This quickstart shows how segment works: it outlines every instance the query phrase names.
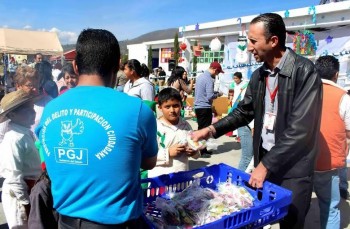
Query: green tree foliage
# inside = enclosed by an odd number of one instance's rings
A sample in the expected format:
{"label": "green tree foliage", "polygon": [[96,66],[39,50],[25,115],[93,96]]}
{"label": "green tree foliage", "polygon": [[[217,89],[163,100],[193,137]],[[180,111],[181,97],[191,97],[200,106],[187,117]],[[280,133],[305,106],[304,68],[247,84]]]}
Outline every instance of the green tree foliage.
{"label": "green tree foliage", "polygon": [[152,46],[149,46],[148,53],[148,61],[147,65],[150,70],[154,69],[152,67]]}
{"label": "green tree foliage", "polygon": [[123,54],[121,57],[121,62],[122,64],[127,62],[128,60],[128,54]]}
{"label": "green tree foliage", "polygon": [[176,65],[176,66],[178,65],[179,57],[179,53],[180,51],[178,37],[178,33],[175,33],[174,42],[174,57]]}
{"label": "green tree foliage", "polygon": [[[198,59],[197,61],[197,56],[194,56],[193,54],[193,60],[192,61],[193,65],[192,68],[192,72],[196,72],[197,70],[197,63]],[[198,44],[197,39],[194,43],[194,46],[197,46]],[[192,74],[195,76],[196,76],[196,73]],[[194,53],[194,50],[193,51]]]}

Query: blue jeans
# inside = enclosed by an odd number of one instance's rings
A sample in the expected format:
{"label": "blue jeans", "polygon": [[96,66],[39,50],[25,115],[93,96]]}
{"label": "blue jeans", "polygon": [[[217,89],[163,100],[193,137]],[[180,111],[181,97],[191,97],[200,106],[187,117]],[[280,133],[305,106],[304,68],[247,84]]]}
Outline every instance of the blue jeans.
{"label": "blue jeans", "polygon": [[340,185],[339,186],[341,190],[346,190],[347,192],[349,185],[348,187],[347,172],[348,168],[346,166],[343,168],[339,169],[339,170]]}
{"label": "blue jeans", "polygon": [[238,167],[239,170],[245,171],[249,164],[253,156],[253,140],[251,131],[248,126],[246,126],[238,128],[238,136],[240,137],[241,149],[242,153],[241,154],[241,158]]}
{"label": "blue jeans", "polygon": [[338,169],[322,172],[315,172],[314,177],[314,190],[318,199],[320,211],[320,224],[322,229],[324,228],[339,229],[340,227],[340,212],[339,208],[340,198],[339,184],[339,180]]}

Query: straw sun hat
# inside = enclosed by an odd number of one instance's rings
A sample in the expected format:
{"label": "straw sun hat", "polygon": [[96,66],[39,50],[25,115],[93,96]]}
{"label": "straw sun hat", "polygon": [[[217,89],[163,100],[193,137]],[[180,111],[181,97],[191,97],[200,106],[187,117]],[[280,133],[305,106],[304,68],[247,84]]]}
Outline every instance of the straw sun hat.
{"label": "straw sun hat", "polygon": [[1,108],[0,117],[0,123],[1,123],[7,120],[7,114],[22,105],[32,100],[37,100],[38,96],[31,94],[28,93],[22,90],[16,90],[18,91],[11,92],[5,95],[2,99],[0,103]]}

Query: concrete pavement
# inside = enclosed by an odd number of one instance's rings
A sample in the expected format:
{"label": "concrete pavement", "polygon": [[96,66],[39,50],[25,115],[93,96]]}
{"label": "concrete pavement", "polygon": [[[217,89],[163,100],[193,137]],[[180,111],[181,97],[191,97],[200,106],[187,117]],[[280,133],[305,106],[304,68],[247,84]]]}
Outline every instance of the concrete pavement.
{"label": "concrete pavement", "polygon": [[[240,149],[240,144],[233,141],[233,138],[225,136],[223,136],[216,140],[218,144],[218,148],[214,152],[211,158],[200,158],[196,160],[192,159],[190,161],[190,169],[194,169],[215,164],[221,163],[225,163],[233,167],[237,167],[240,157],[241,150]],[[319,221],[319,211],[317,197],[313,194],[310,210],[308,214],[305,227],[306,229],[311,228],[315,229],[320,228]],[[350,201],[346,201],[342,199],[340,204],[341,214],[341,228],[346,228],[350,229]],[[2,204],[0,202],[0,229],[8,229],[6,222],[3,212]],[[188,120],[194,130],[197,128],[197,124],[192,120]],[[277,225],[273,225],[272,228],[277,229],[280,227]],[[350,178],[350,174],[348,174],[348,179]],[[0,182],[0,188],[2,183]]]}

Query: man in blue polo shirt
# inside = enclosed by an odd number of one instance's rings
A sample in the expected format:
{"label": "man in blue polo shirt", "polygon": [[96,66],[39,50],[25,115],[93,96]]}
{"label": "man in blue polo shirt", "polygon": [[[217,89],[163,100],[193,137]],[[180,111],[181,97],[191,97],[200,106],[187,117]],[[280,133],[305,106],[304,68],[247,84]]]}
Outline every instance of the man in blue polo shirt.
{"label": "man in blue polo shirt", "polygon": [[[217,98],[217,97],[222,95],[222,93],[214,91],[214,85],[215,77],[220,73],[224,73],[221,66],[218,62],[214,61],[210,65],[209,69],[202,74],[196,78],[195,93],[195,99],[194,103],[196,116],[198,125],[198,129],[201,129],[210,126],[212,122],[212,107],[213,99]],[[205,158],[211,157],[210,153],[205,147],[201,152],[201,156]]]}
{"label": "man in blue polo shirt", "polygon": [[156,122],[153,113],[140,99],[118,92],[112,88],[115,84],[115,75],[119,68],[120,56],[119,44],[113,34],[106,30],[88,29],[80,33],[76,47],[77,56],[72,66],[79,77],[78,86],[66,92],[48,104],[45,108],[41,121],[36,131],[42,144],[48,173],[52,183],[52,193],[54,201],[54,207],[60,214],[59,226],[61,229],[74,228],[142,228],[142,192],[140,184],[140,168],[151,169],[155,166],[157,155]]}

